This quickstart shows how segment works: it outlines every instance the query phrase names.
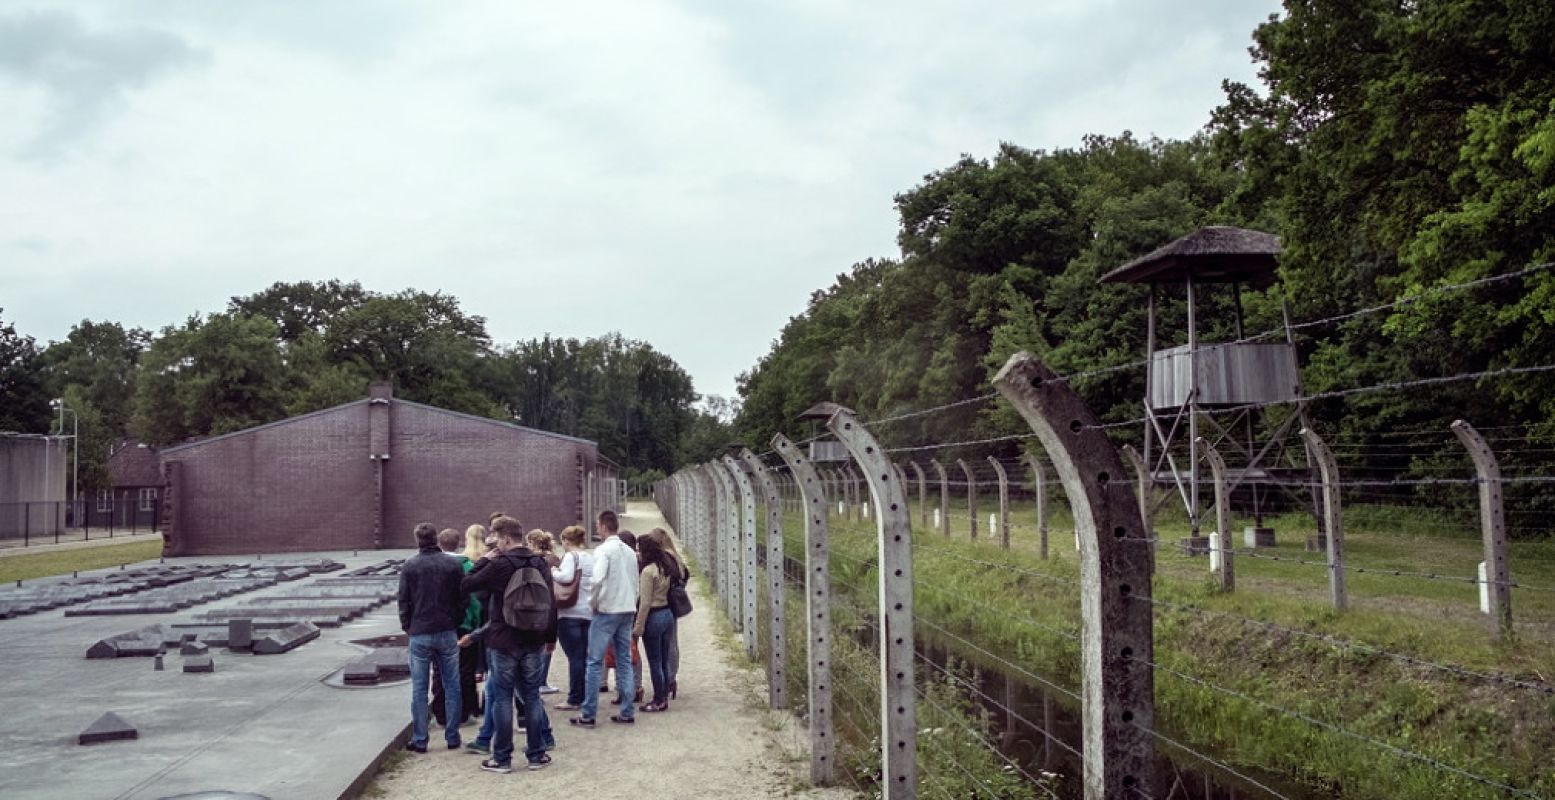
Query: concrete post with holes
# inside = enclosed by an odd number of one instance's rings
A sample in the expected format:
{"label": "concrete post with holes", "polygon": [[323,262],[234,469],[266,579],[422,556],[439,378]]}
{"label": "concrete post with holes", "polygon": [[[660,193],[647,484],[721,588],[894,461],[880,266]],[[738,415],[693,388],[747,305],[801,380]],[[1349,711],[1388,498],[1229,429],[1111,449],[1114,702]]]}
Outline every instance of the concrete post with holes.
{"label": "concrete post with holes", "polygon": [[[1008,550],[1010,546],[1009,497],[1008,475],[1002,463],[992,456],[986,458],[997,474],[999,507],[998,516],[998,527],[1002,548]],[[994,530],[990,530],[991,535]]]}
{"label": "concrete post with holes", "polygon": [[699,515],[698,525],[701,531],[706,568],[710,581],[710,589],[718,606],[723,607],[724,566],[720,556],[721,552],[718,543],[718,523],[720,511],[719,498],[721,493],[720,484],[711,472],[708,464],[704,463],[696,466],[693,473],[697,476],[700,497],[705,505]]}
{"label": "concrete post with holes", "polygon": [[968,516],[969,520],[969,539],[976,540],[978,532],[977,509],[977,485],[975,475],[963,459],[958,459],[956,463],[962,472],[966,483]]}
{"label": "concrete post with holes", "polygon": [[769,650],[767,667],[769,690],[769,704],[772,709],[784,709],[788,707],[785,666],[786,662],[785,629],[784,548],[781,502],[772,472],[748,449],[741,449],[740,459],[749,471],[752,481],[762,498],[766,525],[766,579],[768,600],[765,609],[769,625]]}
{"label": "concrete post with holes", "polygon": [[743,639],[748,657],[754,660],[758,653],[757,594],[757,545],[755,499],[754,489],[740,464],[733,457],[726,455],[720,458],[737,486],[739,509],[739,537],[735,540],[737,556],[740,560],[740,577]]}
{"label": "concrete post with holes", "polygon": [[794,478],[804,510],[805,554],[805,589],[808,642],[807,665],[809,681],[809,726],[811,750],[811,781],[817,785],[830,785],[834,779],[835,743],[832,709],[830,581],[829,576],[829,543],[825,512],[828,501],[820,478],[804,453],[780,433],[772,438],[771,445],[788,467]]}
{"label": "concrete post with holes", "polygon": [[[904,495],[908,494],[908,489],[909,485],[906,474],[901,465],[893,462],[892,466],[894,476],[899,484],[903,489]],[[909,506],[909,523],[911,523],[911,515]]]}
{"label": "concrete post with holes", "polygon": [[735,632],[740,632],[743,619],[739,612],[739,570],[734,555],[736,550],[734,546],[738,533],[737,503],[733,482],[723,467],[716,462],[708,462],[707,470],[717,487],[715,534],[715,557],[720,567],[719,595],[725,614]]}
{"label": "concrete post with holes", "polygon": [[938,522],[941,534],[947,538],[950,534],[948,507],[949,490],[948,485],[948,476],[943,466],[935,459],[931,459],[930,464],[936,470],[940,491],[939,518]]}
{"label": "concrete post with holes", "polygon": [[1135,473],[1136,483],[1136,490],[1141,516],[1152,539],[1156,538],[1154,530],[1153,519],[1154,504],[1151,491],[1152,487],[1152,480],[1142,456],[1130,445],[1124,444],[1121,450]]}
{"label": "concrete post with holes", "polygon": [[995,375],[994,385],[1028,423],[1052,460],[1072,508],[1081,544],[1081,680],[1085,797],[1089,800],[1107,800],[1154,793],[1153,608],[1149,601],[1154,561],[1139,509],[1128,486],[1117,450],[1092,412],[1058,375],[1027,353],[1018,353]]}
{"label": "concrete post with holes", "polygon": [[1326,550],[1330,584],[1331,601],[1334,608],[1341,611],[1347,609],[1348,603],[1344,553],[1340,477],[1336,460],[1324,441],[1312,429],[1304,428],[1299,432],[1311,453],[1317,461],[1322,483],[1322,500],[1324,524],[1326,529]]}
{"label": "concrete post with holes", "polygon": [[930,529],[927,501],[927,490],[925,473],[915,461],[908,461],[909,465],[914,472],[917,489],[921,527],[925,530]]}
{"label": "concrete post with holes", "polygon": [[863,471],[874,503],[879,552],[879,586],[881,673],[881,731],[883,796],[888,800],[908,800],[917,796],[916,699],[914,657],[912,550],[909,511],[904,487],[895,478],[881,445],[848,409],[840,409],[827,422],[828,429],[843,443]]}
{"label": "concrete post with holes", "polygon": [[1475,466],[1478,488],[1484,559],[1480,581],[1490,619],[1490,633],[1494,640],[1509,638],[1513,632],[1511,601],[1511,578],[1506,552],[1506,530],[1501,476],[1497,457],[1483,437],[1465,420],[1457,420],[1451,424],[1452,431],[1466,448]]}
{"label": "concrete post with holes", "polygon": [[1042,464],[1041,458],[1036,453],[1027,453],[1025,459],[1031,471],[1035,498],[1040,558],[1046,560],[1049,555],[1049,527],[1046,472]]}
{"label": "concrete post with holes", "polygon": [[[1213,479],[1216,514],[1216,533],[1212,535],[1210,546],[1210,568],[1219,576],[1219,588],[1226,593],[1234,590],[1234,543],[1230,534],[1231,512],[1225,462],[1212,443],[1201,436],[1198,440],[1202,457],[1209,463]],[[1141,502],[1142,517],[1145,503]]]}

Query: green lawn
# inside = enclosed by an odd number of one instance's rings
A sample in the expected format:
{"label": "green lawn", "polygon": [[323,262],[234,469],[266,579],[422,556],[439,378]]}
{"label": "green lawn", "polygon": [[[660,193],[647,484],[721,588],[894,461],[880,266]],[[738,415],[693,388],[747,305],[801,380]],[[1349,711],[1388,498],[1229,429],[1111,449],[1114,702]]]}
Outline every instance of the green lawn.
{"label": "green lawn", "polygon": [[0,583],[12,583],[16,581],[109,567],[156,558],[161,554],[163,544],[159,536],[142,541],[57,551],[0,556]]}

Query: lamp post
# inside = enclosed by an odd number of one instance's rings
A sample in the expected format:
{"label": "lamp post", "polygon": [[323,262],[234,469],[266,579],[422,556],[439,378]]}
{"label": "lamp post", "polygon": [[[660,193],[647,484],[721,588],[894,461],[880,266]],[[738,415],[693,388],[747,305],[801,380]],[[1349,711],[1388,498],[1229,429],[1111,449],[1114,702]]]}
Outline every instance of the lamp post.
{"label": "lamp post", "polygon": [[64,414],[69,411],[72,422],[72,460],[71,491],[69,495],[70,507],[78,525],[80,524],[80,518],[79,500],[76,496],[79,492],[78,470],[79,466],[79,416],[76,411],[67,407],[64,402],[63,398],[57,398],[51,401],[51,405],[59,410],[59,425],[60,435],[63,436],[64,426]]}

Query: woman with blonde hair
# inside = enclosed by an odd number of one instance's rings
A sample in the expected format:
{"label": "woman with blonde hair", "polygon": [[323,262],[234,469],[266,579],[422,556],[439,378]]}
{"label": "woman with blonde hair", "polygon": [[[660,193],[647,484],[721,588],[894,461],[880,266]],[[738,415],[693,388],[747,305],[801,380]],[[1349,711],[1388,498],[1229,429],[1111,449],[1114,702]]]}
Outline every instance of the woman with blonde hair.
{"label": "woman with blonde hair", "polygon": [[483,525],[477,524],[472,524],[465,530],[465,545],[462,554],[472,562],[479,560],[487,551],[485,541],[488,535],[487,529]]}
{"label": "woman with blonde hair", "polygon": [[582,527],[574,525],[562,529],[560,536],[564,551],[560,564],[552,570],[553,586],[571,604],[558,600],[558,641],[568,659],[569,686],[566,701],[556,706],[557,710],[574,710],[580,708],[583,702],[586,680],[587,646],[592,619],[590,580],[593,573],[593,556],[587,548],[587,533]]}
{"label": "woman with blonde hair", "polygon": [[[652,538],[659,547],[673,560],[675,567],[672,582],[677,575],[680,583],[688,582],[690,572],[675,546],[673,538],[663,528],[654,528],[643,538]],[[669,698],[675,698],[678,693],[678,670],[680,663],[680,653],[678,643],[678,624],[671,628],[666,645],[665,665]]]}

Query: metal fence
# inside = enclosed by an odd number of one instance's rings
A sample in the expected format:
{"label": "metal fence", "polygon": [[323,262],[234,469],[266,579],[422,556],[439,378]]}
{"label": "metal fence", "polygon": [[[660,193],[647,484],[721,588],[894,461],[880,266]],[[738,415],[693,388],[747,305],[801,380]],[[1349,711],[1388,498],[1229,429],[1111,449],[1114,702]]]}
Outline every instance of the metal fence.
{"label": "metal fence", "polygon": [[20,547],[113,537],[128,534],[147,534],[157,532],[161,519],[161,504],[154,498],[146,498],[134,491],[123,491],[90,499],[72,501],[45,501],[0,503],[0,547]]}

